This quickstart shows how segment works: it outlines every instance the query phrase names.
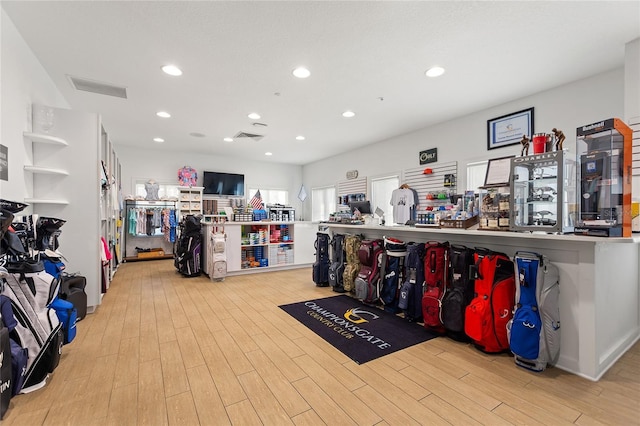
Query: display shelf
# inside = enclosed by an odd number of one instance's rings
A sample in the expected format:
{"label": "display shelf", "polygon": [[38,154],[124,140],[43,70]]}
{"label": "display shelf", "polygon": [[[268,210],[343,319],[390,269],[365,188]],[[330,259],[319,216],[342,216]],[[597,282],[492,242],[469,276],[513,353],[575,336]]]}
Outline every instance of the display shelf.
{"label": "display shelf", "polygon": [[40,174],[45,174],[58,175],[67,176],[69,175],[68,171],[60,169],[46,167],[33,165],[25,165],[23,170],[30,172]]}
{"label": "display shelf", "polygon": [[68,144],[66,140],[62,138],[50,135],[38,133],[30,132],[25,132],[22,134],[33,142],[50,144],[57,145],[67,146]]}
{"label": "display shelf", "polygon": [[179,215],[178,220],[181,221],[186,215],[202,215],[203,209],[203,187],[178,187],[178,207]]}
{"label": "display shelf", "polygon": [[51,204],[68,205],[69,201],[68,200],[56,199],[52,199],[30,198],[25,198],[24,201],[28,204]]}
{"label": "display shelf", "polygon": [[515,231],[572,232],[573,228],[570,212],[575,210],[575,161],[569,160],[562,150],[535,155],[511,158],[511,204],[512,208],[509,229]]}
{"label": "display shelf", "polygon": [[479,229],[490,230],[509,230],[510,220],[510,186],[497,186],[495,187],[480,187],[480,205],[478,223]]}

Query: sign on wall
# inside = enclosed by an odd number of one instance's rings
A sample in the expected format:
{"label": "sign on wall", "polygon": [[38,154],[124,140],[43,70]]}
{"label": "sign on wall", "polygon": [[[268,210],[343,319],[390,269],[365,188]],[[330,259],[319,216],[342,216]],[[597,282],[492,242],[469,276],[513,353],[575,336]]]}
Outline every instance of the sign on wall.
{"label": "sign on wall", "polygon": [[434,148],[422,151],[419,153],[419,157],[420,165],[436,162],[437,162],[437,148]]}
{"label": "sign on wall", "polygon": [[0,145],[0,180],[8,181],[8,147],[3,145]]}

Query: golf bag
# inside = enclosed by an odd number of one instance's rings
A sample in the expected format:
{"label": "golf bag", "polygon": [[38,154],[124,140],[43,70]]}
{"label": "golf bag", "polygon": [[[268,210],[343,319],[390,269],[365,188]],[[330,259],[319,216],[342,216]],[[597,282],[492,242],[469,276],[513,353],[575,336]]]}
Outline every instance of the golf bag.
{"label": "golf bag", "polygon": [[513,262],[504,254],[483,249],[476,249],[474,256],[475,264],[473,268],[474,290],[475,296],[465,310],[465,332],[479,349],[488,353],[497,353],[505,351],[509,348],[506,325],[512,317],[515,297],[515,278]]}
{"label": "golf bag", "polygon": [[177,242],[174,264],[177,270],[185,277],[195,277],[201,275],[201,261],[202,239],[200,218],[194,215],[187,215],[180,224],[180,237]]}
{"label": "golf bag", "polygon": [[316,250],[316,260],[313,265],[312,274],[312,278],[317,287],[325,287],[329,285],[329,268],[330,264],[329,251],[329,235],[326,233],[318,232],[314,246]]}
{"label": "golf bag", "polygon": [[86,278],[83,276],[75,274],[69,274],[63,273],[61,276],[59,293],[59,297],[64,300],[71,302],[77,311],[77,321],[81,320],[86,316],[87,310],[87,295],[85,291],[86,283]]}
{"label": "golf bag", "polygon": [[329,284],[332,288],[333,291],[340,293],[344,293],[343,277],[345,266],[345,258],[344,247],[345,235],[341,234],[335,234],[331,240],[332,252],[332,258],[329,270]]}
{"label": "golf bag", "polygon": [[361,266],[355,281],[355,297],[360,300],[366,303],[375,303],[379,300],[382,278],[385,274],[386,258],[386,254],[384,250],[384,244],[382,240],[363,240],[358,251],[358,255]]}
{"label": "golf bag", "polygon": [[380,294],[380,299],[383,304],[386,311],[393,313],[398,313],[398,298],[400,285],[403,281],[402,278],[404,274],[404,263],[407,252],[407,244],[394,238],[383,237],[386,254],[386,265],[382,283],[382,288]]}
{"label": "golf bag", "polygon": [[9,408],[10,400],[12,396],[12,368],[11,347],[8,328],[1,324],[0,325],[0,421]]}
{"label": "golf bag", "polygon": [[474,297],[474,282],[470,278],[470,268],[474,263],[474,254],[472,249],[461,245],[451,245],[449,253],[451,276],[451,281],[442,299],[442,321],[447,335],[455,340],[464,341],[469,341],[464,331],[465,313],[466,308]]}
{"label": "golf bag", "polygon": [[213,265],[210,278],[215,281],[222,281],[225,279],[227,271],[226,242],[226,234],[223,232],[213,232],[210,236],[212,244],[212,255]]}
{"label": "golf bag", "polygon": [[559,355],[560,345],[559,288],[559,275],[558,268],[549,261],[545,256],[528,252],[517,252],[514,258],[516,267],[516,304],[513,318],[507,325],[510,348],[514,356],[516,365],[537,372],[543,371],[548,364],[555,364]]}
{"label": "golf bag", "polygon": [[362,239],[361,235],[347,235],[345,239],[344,248],[345,246],[346,263],[343,275],[343,287],[345,292],[350,292],[354,291],[355,287],[354,283],[360,268],[360,261],[358,255],[358,253]]}
{"label": "golf bag", "polygon": [[448,286],[449,278],[449,243],[428,242],[425,246],[425,255],[424,264],[425,282],[424,291],[422,299],[422,310],[424,327],[432,331],[439,333],[444,333],[444,328],[441,317],[442,298]]}
{"label": "golf bag", "polygon": [[38,272],[22,273],[9,273],[5,270],[0,271],[3,278],[1,294],[9,298],[17,324],[9,336],[22,348],[27,349],[28,357],[24,379],[23,393],[38,389],[46,384],[47,375],[53,372],[59,362],[64,340],[61,324],[55,312],[49,306],[58,292],[57,280],[42,270]]}
{"label": "golf bag", "polygon": [[424,265],[425,243],[420,243],[411,242],[407,244],[407,255],[405,261],[405,278],[400,290],[398,307],[403,310],[405,318],[411,322],[420,322],[422,319],[422,304],[424,277]]}

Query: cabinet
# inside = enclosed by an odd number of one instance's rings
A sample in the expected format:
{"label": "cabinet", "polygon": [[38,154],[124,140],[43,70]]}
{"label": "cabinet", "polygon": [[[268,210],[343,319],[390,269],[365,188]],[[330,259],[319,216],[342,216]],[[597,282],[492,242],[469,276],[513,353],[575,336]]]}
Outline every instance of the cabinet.
{"label": "cabinet", "polygon": [[556,151],[528,156],[516,157],[511,160],[512,173],[511,192],[511,201],[513,208],[511,214],[510,230],[519,231],[573,232],[573,217],[575,213],[575,161],[566,159],[564,151]]}
{"label": "cabinet", "polygon": [[202,215],[203,197],[203,187],[178,187],[178,204],[179,220],[190,214],[195,215]]}
{"label": "cabinet", "polygon": [[[227,236],[226,252],[227,256],[227,269],[229,274],[268,270],[276,268],[287,268],[312,264],[314,259],[313,247],[317,226],[308,222],[263,222],[226,222],[220,226]],[[217,226],[215,223],[207,226]]]}

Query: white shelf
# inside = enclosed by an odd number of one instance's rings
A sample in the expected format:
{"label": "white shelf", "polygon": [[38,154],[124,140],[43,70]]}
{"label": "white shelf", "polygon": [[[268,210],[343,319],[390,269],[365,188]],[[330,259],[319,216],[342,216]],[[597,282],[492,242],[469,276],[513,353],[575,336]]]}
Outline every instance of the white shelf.
{"label": "white shelf", "polygon": [[23,170],[39,174],[43,174],[60,175],[68,176],[69,174],[66,170],[50,168],[46,167],[31,165],[25,165]]}
{"label": "white shelf", "polygon": [[55,204],[66,205],[70,203],[66,200],[58,199],[43,199],[25,198],[24,202],[28,204]]}
{"label": "white shelf", "polygon": [[58,145],[66,146],[69,144],[64,139],[57,137],[49,135],[30,132],[23,132],[24,137],[28,138],[34,142],[51,144]]}

